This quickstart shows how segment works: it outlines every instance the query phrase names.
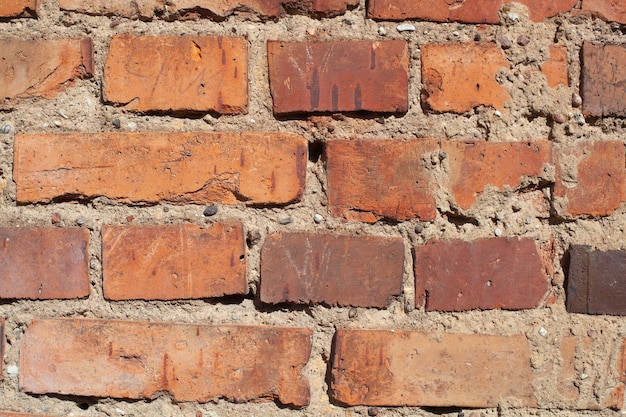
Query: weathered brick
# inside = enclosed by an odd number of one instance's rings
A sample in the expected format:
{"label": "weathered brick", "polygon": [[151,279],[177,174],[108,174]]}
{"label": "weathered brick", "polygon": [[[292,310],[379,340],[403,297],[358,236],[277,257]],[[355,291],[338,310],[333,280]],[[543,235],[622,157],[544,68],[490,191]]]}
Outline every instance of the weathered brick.
{"label": "weathered brick", "polygon": [[380,218],[390,218],[400,220],[416,218],[423,220],[434,220],[436,212],[433,177],[426,167],[430,160],[430,154],[439,148],[436,140],[423,139],[407,141],[399,140],[359,140],[334,140],[326,143],[326,165],[328,177],[329,203],[331,213],[351,219],[373,222]]}
{"label": "weathered brick", "polygon": [[557,176],[554,191],[554,206],[559,214],[572,216],[581,215],[607,215],[614,211],[626,197],[624,188],[626,177],[624,168],[626,163],[623,143],[614,141],[604,142],[583,142],[578,144],[572,149],[566,149],[553,153],[556,160]]}
{"label": "weathered brick", "polygon": [[312,330],[306,329],[253,326],[212,326],[204,325],[76,319],[37,320],[30,324],[23,337],[20,359],[20,386],[25,392],[137,399],[150,399],[167,392],[177,402],[195,401],[206,402],[223,398],[230,401],[241,402],[261,400],[275,400],[286,405],[303,406],[309,403],[309,384],[300,372],[310,357]]}
{"label": "weathered brick", "polygon": [[481,105],[503,109],[505,102],[511,98],[506,89],[497,82],[496,77],[500,69],[509,69],[509,64],[501,49],[492,43],[477,44],[472,42],[463,44],[431,44],[422,46],[422,101],[430,109],[437,112],[450,112],[463,113]]}
{"label": "weathered brick", "polygon": [[0,100],[5,102],[3,106],[11,105],[12,100],[17,99],[35,97],[51,98],[77,78],[84,78],[93,74],[93,44],[90,38],[81,39],[54,39],[25,41],[14,39],[0,39]]}
{"label": "weathered brick", "polygon": [[[405,20],[412,19],[442,22],[454,21],[468,23],[499,23],[498,12],[501,6],[511,1],[507,0],[472,0],[458,1],[422,0],[418,1],[410,0],[373,0],[368,3],[368,17],[376,19],[393,20]],[[557,0],[553,1],[537,0],[516,0],[516,2],[527,6],[531,20],[538,22],[569,10],[576,5],[577,0]]]}
{"label": "weathered brick", "polygon": [[550,55],[546,62],[541,66],[541,70],[547,80],[549,87],[554,88],[559,85],[568,86],[569,84],[567,53],[567,47],[560,45],[550,45]]}
{"label": "weathered brick", "polygon": [[286,12],[320,16],[333,16],[345,13],[348,7],[355,7],[359,4],[358,0],[216,0],[168,0],[167,4],[162,0],[141,0],[130,2],[126,0],[59,0],[60,9],[92,14],[116,15],[131,18],[151,19],[167,11],[168,16],[177,15],[184,16],[201,13],[226,17],[239,13],[251,12],[264,17],[277,17],[282,15]]}
{"label": "weathered brick", "polygon": [[32,17],[36,16],[37,4],[37,0],[3,0],[0,3],[0,17]]}
{"label": "weathered brick", "polygon": [[578,245],[572,245],[569,252],[570,259],[567,283],[567,300],[566,304],[568,312],[592,314],[603,314],[626,315],[626,251],[612,250],[607,251],[593,250],[590,246]]}
{"label": "weathered brick", "polygon": [[243,294],[247,293],[247,284],[245,272],[245,242],[242,223],[217,223],[204,229],[192,224],[180,225],[150,226],[103,226],[102,230],[103,282],[105,298],[115,300],[143,299],[148,300],[169,300],[174,299],[219,297],[224,295]]}
{"label": "weathered brick", "polygon": [[331,392],[332,398],[347,405],[412,406],[496,407],[501,401],[513,401],[518,406],[537,406],[531,385],[533,375],[530,366],[530,352],[526,338],[522,335],[507,336],[444,334],[408,331],[342,330],[336,331],[332,369]]}
{"label": "weathered brick", "polygon": [[404,245],[401,238],[387,238],[371,236],[340,236],[292,233],[273,235],[267,238],[261,254],[261,277],[260,298],[262,302],[269,303],[291,302],[296,303],[322,303],[333,306],[386,307],[394,296],[401,294],[404,262]]}
{"label": "weathered brick", "polygon": [[303,42],[299,43],[272,41],[268,42],[268,54],[270,83],[274,112],[278,114],[309,112],[371,111],[376,112],[406,112],[408,108],[408,54],[407,43],[402,40],[383,41]]}
{"label": "weathered brick", "polygon": [[103,94],[106,101],[124,104],[127,109],[142,111],[189,111],[204,112],[213,111],[224,114],[242,113],[247,110],[247,71],[247,43],[244,38],[226,37],[182,36],[134,36],[126,34],[112,37],[105,65]]}
{"label": "weathered brick", "polygon": [[626,3],[620,0],[582,0],[582,10],[589,12],[605,20],[626,24]]}
{"label": "weathered brick", "polygon": [[176,203],[216,203],[285,204],[299,199],[303,193],[306,171],[307,147],[305,138],[289,134],[269,133],[118,133],[83,134],[62,134],[15,135],[14,178],[17,185],[17,200],[21,202],[48,202],[55,199],[72,199],[104,196],[126,202],[137,203],[171,202]]}
{"label": "weathered brick", "polygon": [[0,228],[0,299],[66,299],[88,297],[90,290],[88,264],[89,256],[88,252],[89,234],[88,229],[34,228]]}
{"label": "weathered brick", "polygon": [[582,70],[581,91],[583,99],[583,112],[587,115],[600,117],[611,116],[626,116],[626,71],[620,71],[616,69],[626,68],[626,45],[603,44],[599,45],[584,41],[582,49]]}
{"label": "weathered brick", "polygon": [[515,189],[531,183],[538,183],[544,174],[544,165],[551,164],[551,148],[549,140],[513,142],[457,141],[447,141],[442,143],[442,148],[448,156],[446,160],[449,167],[450,186],[456,202],[462,209],[468,209],[472,206],[479,194],[483,192],[489,186],[499,190],[507,188]]}
{"label": "weathered brick", "polygon": [[461,311],[475,309],[489,309],[500,308],[510,310],[534,308],[540,305],[550,286],[545,267],[535,242],[530,239],[508,238],[488,238],[468,242],[431,240],[426,245],[415,247],[414,256],[416,304],[420,306],[425,303],[426,311]]}

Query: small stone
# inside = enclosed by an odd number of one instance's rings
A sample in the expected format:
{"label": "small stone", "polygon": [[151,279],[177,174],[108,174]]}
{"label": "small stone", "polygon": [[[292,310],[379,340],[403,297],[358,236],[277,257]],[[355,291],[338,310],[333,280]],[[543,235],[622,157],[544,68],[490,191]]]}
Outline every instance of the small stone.
{"label": "small stone", "polygon": [[117,119],[112,120],[112,124],[115,128],[120,129],[121,127],[121,123],[120,119],[116,118]]}
{"label": "small stone", "polygon": [[585,124],[585,120],[584,116],[580,113],[575,113],[574,115],[574,119],[576,122],[577,123],[582,126]]}
{"label": "small stone", "polygon": [[8,124],[4,124],[0,129],[0,133],[2,134],[6,134],[10,133],[11,129],[11,126]]}
{"label": "small stone", "polygon": [[129,122],[127,125],[129,130],[134,131],[137,129],[137,123],[133,122]]}
{"label": "small stone", "polygon": [[408,313],[412,312],[415,308],[414,304],[414,300],[410,299],[406,299],[408,300],[405,300],[405,312]]}
{"label": "small stone", "polygon": [[379,27],[378,30],[378,34],[381,36],[385,36],[387,34],[387,30],[383,27]]}
{"label": "small stone", "polygon": [[257,244],[258,244],[261,239],[261,235],[260,232],[256,231],[248,231],[246,240],[249,247],[251,247]]}
{"label": "small stone", "polygon": [[445,160],[447,157],[448,156],[446,152],[442,151],[440,151],[439,154],[439,159],[441,160]]}
{"label": "small stone", "polygon": [[206,217],[214,216],[218,211],[218,207],[215,205],[211,205],[209,206],[208,206],[204,209],[203,214]]}
{"label": "small stone", "polygon": [[512,22],[516,22],[519,21],[520,17],[519,14],[518,14],[514,12],[511,12],[507,14],[507,18]]}
{"label": "small stone", "polygon": [[239,318],[237,315],[233,314],[232,316],[231,314],[231,319],[234,320],[238,320]]}
{"label": "small stone", "polygon": [[562,114],[556,113],[557,114],[552,114],[552,116],[551,116],[553,121],[559,124],[561,124],[565,122],[565,118]]}
{"label": "small stone", "polygon": [[419,234],[423,232],[424,231],[424,227],[420,224],[417,224],[414,229],[417,234]]}
{"label": "small stone", "polygon": [[59,213],[53,213],[51,219],[51,223],[53,224],[57,224],[61,222],[61,217]]}
{"label": "small stone", "polygon": [[286,225],[292,223],[294,221],[292,217],[288,217],[281,219],[277,222],[282,225]]}
{"label": "small stone", "polygon": [[83,216],[77,217],[76,224],[80,226],[84,225],[87,221],[87,219]]}
{"label": "small stone", "polygon": [[521,46],[527,46],[530,41],[530,39],[526,36],[522,34],[517,39],[517,44]]}
{"label": "small stone", "polygon": [[573,93],[572,96],[572,106],[575,107],[580,107],[582,104],[582,100],[581,96],[576,93]]}
{"label": "small stone", "polygon": [[323,216],[317,213],[314,215],[314,219],[315,223],[319,224],[320,223],[324,220]]}
{"label": "small stone", "polygon": [[538,330],[538,332],[542,337],[546,337],[548,333],[546,329],[542,327]]}
{"label": "small stone", "polygon": [[583,380],[587,379],[589,376],[587,374],[583,373],[580,375],[580,379]]}
{"label": "small stone", "polygon": [[379,412],[377,407],[372,407],[368,408],[368,416],[377,416]]}
{"label": "small stone", "polygon": [[531,218],[530,217],[526,217],[525,222],[528,226],[531,222]]}
{"label": "small stone", "polygon": [[496,237],[500,237],[502,234],[502,230],[499,228],[495,228],[494,233],[494,234]]}
{"label": "small stone", "polygon": [[355,23],[352,20],[345,18],[343,19],[343,23],[347,25],[351,26]]}
{"label": "small stone", "polygon": [[13,365],[9,365],[8,367],[7,365],[7,374],[11,376],[15,376],[18,375],[19,371],[19,369],[17,366]]}
{"label": "small stone", "polygon": [[459,37],[460,35],[461,34],[457,31],[454,31],[453,34],[455,37]]}
{"label": "small stone", "polygon": [[475,42],[479,42],[481,39],[481,35],[477,33],[477,34],[474,35],[474,40]]}
{"label": "small stone", "polygon": [[501,48],[506,50],[511,48],[512,46],[510,39],[506,36],[503,35],[499,37],[499,41],[501,45]]}
{"label": "small stone", "polygon": [[349,310],[348,317],[351,319],[356,318],[358,315],[358,310],[356,308],[352,308]]}
{"label": "small stone", "polygon": [[62,123],[60,121],[56,120],[54,120],[53,123],[56,127],[61,127],[62,125]]}
{"label": "small stone", "polygon": [[404,23],[406,24],[401,24],[396,27],[398,28],[396,28],[398,32],[412,32],[416,30],[415,26],[410,24],[408,24]]}
{"label": "small stone", "polygon": [[125,413],[122,409],[118,408],[115,408],[115,411],[120,415],[125,415]]}
{"label": "small stone", "polygon": [[497,109],[494,113],[495,116],[497,117],[501,117],[502,115],[502,113],[498,110]]}

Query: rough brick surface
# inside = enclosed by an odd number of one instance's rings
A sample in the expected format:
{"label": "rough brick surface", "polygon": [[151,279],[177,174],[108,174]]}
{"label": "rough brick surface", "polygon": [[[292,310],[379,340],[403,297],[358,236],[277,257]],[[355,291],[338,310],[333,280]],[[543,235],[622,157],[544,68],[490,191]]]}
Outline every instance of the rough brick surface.
{"label": "rough brick surface", "polygon": [[167,11],[169,15],[176,14],[184,16],[200,13],[215,15],[225,17],[235,14],[249,11],[264,17],[275,17],[285,14],[286,11],[304,14],[309,14],[325,16],[333,16],[344,13],[348,7],[355,7],[359,4],[358,0],[217,0],[168,0],[166,8],[164,0],[142,0],[130,2],[126,0],[59,0],[59,5],[61,9],[93,14],[112,14],[132,18],[150,19]]}
{"label": "rough brick surface", "polygon": [[507,238],[487,238],[470,242],[456,241],[429,241],[426,245],[416,247],[414,253],[416,303],[419,307],[425,303],[427,311],[461,311],[475,309],[490,309],[499,308],[513,310],[537,307],[542,301],[550,286],[544,265],[535,242],[529,239]]}
{"label": "rough brick surface", "polygon": [[93,73],[93,44],[91,38],[81,39],[57,39],[24,41],[15,39],[0,39],[0,100],[5,101],[4,105],[0,101],[0,106],[11,106],[12,99],[38,97],[50,98],[62,90],[75,79],[87,77]]}
{"label": "rough brick surface", "polygon": [[298,43],[268,41],[268,52],[270,83],[274,112],[278,114],[308,112],[364,111],[383,112],[406,112],[408,108],[408,60],[407,43],[402,40],[383,41],[302,42]]}
{"label": "rough brick surface", "polygon": [[554,88],[560,85],[565,86],[569,86],[569,83],[567,53],[567,47],[560,45],[550,45],[550,55],[548,59],[541,67],[542,72],[546,78],[549,86]]}
{"label": "rough brick surface", "polygon": [[431,44],[422,46],[422,101],[430,109],[437,112],[450,112],[463,113],[481,105],[503,109],[505,102],[511,98],[506,89],[496,81],[496,76],[501,69],[508,70],[509,64],[501,49],[496,44],[490,43],[481,44],[469,43],[463,44]]}
{"label": "rough brick surface", "polygon": [[11,17],[32,16],[36,16],[37,4],[37,0],[3,0],[0,4],[0,17]]}
{"label": "rough brick surface", "polygon": [[626,24],[626,3],[620,0],[582,0],[582,10],[590,12],[594,15],[598,16],[605,20]]}
{"label": "rough brick surface", "polygon": [[[498,12],[501,6],[511,1],[505,0],[468,0],[462,1],[422,0],[418,1],[410,0],[373,0],[368,3],[368,16],[375,19],[394,20],[403,20],[414,19],[441,22],[454,21],[468,23],[499,23]],[[539,22],[545,19],[570,10],[576,4],[578,0],[557,0],[553,1],[537,0],[516,0],[516,2],[527,6],[531,20]]]}
{"label": "rough brick surface", "polygon": [[218,326],[74,319],[56,320],[34,320],[25,332],[20,357],[20,387],[27,392],[138,399],[149,399],[165,392],[170,394],[175,401],[192,401],[207,402],[221,398],[237,402],[265,399],[274,399],[283,404],[303,406],[309,403],[309,385],[300,373],[310,357],[312,331],[307,329],[265,327],[259,326]]}
{"label": "rough brick surface", "polygon": [[582,49],[582,72],[581,89],[583,100],[583,109],[586,115],[601,117],[610,116],[626,116],[626,72],[618,70],[626,67],[626,45],[601,44],[594,44],[590,42],[584,42]]}
{"label": "rough brick surface", "polygon": [[14,179],[17,185],[17,200],[23,202],[48,202],[55,198],[70,199],[104,196],[126,202],[221,203],[231,204],[242,202],[258,204],[265,203],[282,204],[298,200],[303,193],[307,155],[306,139],[295,135],[264,133],[106,133],[90,134],[65,134],[17,135],[15,141]]}
{"label": "rough brick surface", "polygon": [[103,92],[105,100],[116,103],[124,104],[127,109],[142,111],[193,111],[204,112],[213,111],[224,114],[241,113],[247,111],[247,43],[245,39],[232,37],[172,36],[134,36],[126,34],[112,37],[104,71],[104,87]]}
{"label": "rough brick surface", "polygon": [[89,296],[90,290],[88,265],[89,257],[88,251],[89,233],[88,229],[32,228],[0,228],[0,299],[68,299]]}
{"label": "rough brick surface", "polygon": [[560,215],[608,215],[618,207],[625,198],[625,188],[626,175],[624,167],[626,163],[623,143],[614,141],[605,142],[584,142],[577,144],[574,150],[564,150],[559,153],[555,153],[557,172],[557,177],[554,190],[555,201],[554,205]]}
{"label": "rough brick surface", "polygon": [[496,407],[502,400],[513,401],[519,406],[536,406],[536,401],[531,387],[532,375],[530,364],[530,352],[526,338],[522,335],[510,336],[443,334],[403,331],[337,330],[332,367],[331,394],[334,399],[347,405],[422,406]]}
{"label": "rough brick surface", "polygon": [[434,220],[436,213],[433,176],[424,165],[430,162],[430,154],[438,149],[437,141],[425,139],[417,139],[409,141],[397,140],[336,140],[328,142],[326,146],[326,165],[328,176],[329,203],[331,214],[340,215],[350,219],[374,222],[381,217],[402,220],[417,218],[424,220]]}
{"label": "rough brick surface", "polygon": [[404,245],[402,239],[367,236],[355,237],[293,233],[273,235],[267,238],[261,254],[261,279],[260,298],[262,302],[271,303],[291,302],[300,303],[322,303],[333,306],[384,307],[388,305],[392,298],[400,294],[402,287],[404,256]]}
{"label": "rough brick surface", "polygon": [[470,208],[478,196],[488,187],[500,190],[506,188],[515,189],[533,182],[537,184],[544,173],[544,165],[551,163],[551,149],[549,141],[536,141],[499,143],[480,141],[447,141],[442,143],[442,148],[448,156],[446,160],[449,167],[450,186],[456,202],[461,208],[466,209]]}
{"label": "rough brick surface", "polygon": [[247,293],[245,269],[245,242],[242,223],[217,223],[205,229],[190,224],[182,225],[150,226],[103,226],[102,232],[103,248],[103,276],[104,294],[107,299],[118,300],[138,299],[151,300],[165,300],[191,298],[204,298]]}

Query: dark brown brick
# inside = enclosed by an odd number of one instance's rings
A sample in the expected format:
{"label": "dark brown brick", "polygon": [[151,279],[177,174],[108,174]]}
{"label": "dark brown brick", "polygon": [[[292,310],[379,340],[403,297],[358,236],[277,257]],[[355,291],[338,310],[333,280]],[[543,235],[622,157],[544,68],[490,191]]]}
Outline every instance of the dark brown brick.
{"label": "dark brown brick", "polygon": [[578,245],[572,245],[569,252],[570,260],[567,281],[567,311],[576,313],[626,315],[626,251],[612,250],[607,251],[593,250],[590,246]]}
{"label": "dark brown brick", "polygon": [[217,223],[203,229],[195,225],[133,226],[102,226],[103,254],[103,280],[104,294],[107,299],[116,300],[142,299],[147,300],[170,300],[174,299],[219,297],[225,295],[244,294],[248,291],[245,270],[245,243],[242,223]]}
{"label": "dark brown brick", "polygon": [[270,83],[274,112],[278,114],[312,112],[370,111],[377,112],[406,112],[408,108],[408,54],[407,43],[401,39],[389,41],[347,41],[325,42],[288,42],[272,41],[268,42],[268,52]]}
{"label": "dark brown brick", "polygon": [[626,45],[600,44],[594,44],[590,42],[584,42],[582,49],[582,74],[581,89],[583,100],[583,109],[585,114],[598,117],[613,116],[626,116],[626,71],[617,70],[626,67]]}
{"label": "dark brown brick", "polygon": [[535,407],[537,403],[532,389],[533,375],[530,364],[530,349],[524,335],[506,336],[447,334],[392,330],[340,330],[336,332],[332,362],[331,395],[333,399],[349,406],[363,405],[382,406],[421,406],[444,407],[450,406],[484,408],[497,406],[503,400],[514,402],[519,407]]}
{"label": "dark brown brick", "polygon": [[529,239],[507,238],[487,238],[470,242],[458,241],[429,241],[426,245],[415,247],[416,304],[420,306],[425,303],[427,311],[461,311],[475,309],[490,309],[499,308],[513,310],[537,307],[542,301],[550,286],[549,281],[535,242]]}
{"label": "dark brown brick", "polygon": [[388,305],[392,298],[400,294],[402,287],[404,256],[404,245],[401,238],[386,238],[370,236],[360,236],[356,237],[291,233],[289,234],[276,234],[268,237],[262,250],[261,261],[261,280],[260,297],[262,302],[269,303],[291,302],[296,303],[322,303],[333,306],[384,307]]}
{"label": "dark brown brick", "polygon": [[30,324],[23,337],[20,358],[20,386],[23,391],[42,394],[47,393],[111,398],[150,399],[167,392],[175,402],[203,402],[216,401],[221,398],[235,402],[274,400],[286,405],[303,406],[309,404],[309,384],[301,373],[311,353],[312,331],[307,329],[254,326],[217,326],[186,324],[75,319],[37,319]]}
{"label": "dark brown brick", "polygon": [[0,228],[0,299],[66,299],[88,297],[90,290],[88,264],[89,256],[88,252],[89,234],[88,229],[34,228]]}

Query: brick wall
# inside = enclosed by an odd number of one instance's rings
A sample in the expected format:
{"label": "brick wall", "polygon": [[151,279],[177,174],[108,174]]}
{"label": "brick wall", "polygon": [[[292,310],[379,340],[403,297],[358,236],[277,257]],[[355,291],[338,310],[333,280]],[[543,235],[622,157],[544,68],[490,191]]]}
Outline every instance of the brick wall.
{"label": "brick wall", "polygon": [[624,410],[626,327],[626,177],[626,5],[607,0],[434,1],[384,0],[137,0],[4,0],[0,12],[0,417],[19,416],[442,416],[614,416]]}

